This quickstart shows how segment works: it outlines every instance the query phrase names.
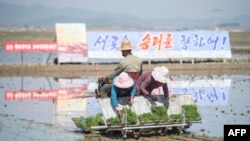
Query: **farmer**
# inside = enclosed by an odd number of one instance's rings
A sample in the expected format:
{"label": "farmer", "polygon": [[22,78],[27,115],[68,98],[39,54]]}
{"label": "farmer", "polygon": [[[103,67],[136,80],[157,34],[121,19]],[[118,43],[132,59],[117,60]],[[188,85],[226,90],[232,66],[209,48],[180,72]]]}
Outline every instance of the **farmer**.
{"label": "farmer", "polygon": [[167,108],[169,104],[169,96],[168,87],[167,83],[169,82],[169,74],[168,76],[169,70],[164,66],[160,66],[162,67],[155,67],[153,71],[152,72],[148,72],[141,75],[135,83],[136,83],[137,95],[143,95],[148,96],[149,99],[153,101],[157,101],[157,97],[156,97],[152,95],[152,91],[156,88],[161,87],[163,88],[164,96],[164,104]]}
{"label": "farmer", "polygon": [[129,104],[131,104],[133,103],[133,99],[136,94],[136,87],[134,83],[134,80],[125,72],[121,72],[119,76],[114,77],[112,81],[111,92],[111,97],[110,95],[111,101],[111,103],[112,107],[116,109],[117,113],[121,114],[121,110],[123,110],[119,108],[118,103],[117,97],[122,97],[127,96],[131,97],[129,99]]}
{"label": "farmer", "polygon": [[[132,49],[134,48],[131,44],[129,40],[123,40],[120,47],[117,47],[118,50],[121,50],[123,58],[120,62],[118,66],[113,70],[115,71],[105,77],[105,79],[109,79],[110,80],[117,76],[122,72],[126,72],[130,76],[136,81],[140,75],[141,75],[143,70],[142,69],[143,61],[139,58],[136,56],[132,54]],[[110,95],[111,85],[112,84],[105,84],[100,88],[100,92],[96,92],[98,96],[102,95],[103,96]]]}

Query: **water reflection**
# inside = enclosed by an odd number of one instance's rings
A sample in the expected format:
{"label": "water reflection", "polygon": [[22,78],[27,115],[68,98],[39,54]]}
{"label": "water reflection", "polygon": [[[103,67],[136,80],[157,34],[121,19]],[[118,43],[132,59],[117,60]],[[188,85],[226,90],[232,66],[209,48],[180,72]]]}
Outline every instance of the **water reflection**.
{"label": "water reflection", "polygon": [[[202,77],[202,79],[198,78],[196,79],[198,80],[192,80],[195,79],[191,76],[190,81],[184,80],[175,80],[168,83],[169,87],[170,94],[192,94],[194,100],[196,104],[201,106],[210,105],[218,105],[227,104],[227,102],[230,90],[231,83],[231,79],[212,79],[211,77],[207,77],[207,78]],[[163,91],[161,90],[156,90],[155,93],[163,93]]]}
{"label": "water reflection", "polygon": [[20,119],[15,116],[5,116],[1,115],[0,118],[0,140],[13,141],[36,140],[41,140],[46,141],[44,140],[51,141],[57,140],[64,141],[77,141],[84,140],[84,136],[82,134],[78,133],[72,134],[72,132],[64,132],[61,130],[53,126],[35,122],[23,119]]}
{"label": "water reflection", "polygon": [[[2,95],[0,99],[0,139],[15,140],[36,140],[35,134],[40,134],[39,139],[44,140],[49,140],[52,138],[59,140],[80,140],[84,138],[83,134],[75,133],[80,130],[75,126],[71,119],[73,117],[94,115],[101,112],[98,102],[94,96],[94,90],[97,86],[96,81],[96,77],[66,78],[26,77],[6,77],[4,78],[0,78],[0,91]],[[193,124],[186,131],[213,136],[223,136],[223,124],[250,124],[250,113],[249,109],[250,105],[249,100],[250,96],[248,93],[250,89],[250,75],[212,75],[210,76],[171,76],[172,81],[169,84],[170,94],[183,94],[187,93],[192,94],[195,101],[202,116],[202,123]],[[155,89],[154,94],[161,94],[163,90],[159,89]]]}

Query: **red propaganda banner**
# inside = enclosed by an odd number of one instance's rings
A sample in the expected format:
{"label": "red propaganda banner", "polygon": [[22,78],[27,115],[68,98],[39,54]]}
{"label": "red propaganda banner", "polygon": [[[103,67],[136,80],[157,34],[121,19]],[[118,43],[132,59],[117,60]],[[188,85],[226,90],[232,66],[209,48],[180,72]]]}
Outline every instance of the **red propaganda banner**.
{"label": "red propaganda banner", "polygon": [[58,51],[62,53],[79,53],[83,55],[83,56],[87,56],[88,54],[87,45],[85,43],[81,42],[76,42],[74,43],[62,43],[58,45]]}
{"label": "red propaganda banner", "polygon": [[56,99],[58,96],[58,90],[8,90],[6,91],[5,92],[5,100],[21,100],[19,99],[26,100],[43,99],[47,99],[45,100],[52,99]]}
{"label": "red propaganda banner", "polygon": [[7,52],[58,52],[58,46],[56,42],[5,42],[4,45],[4,51]]}
{"label": "red propaganda banner", "polygon": [[6,90],[4,93],[5,100],[35,100],[39,99],[43,100],[58,99],[64,99],[79,98],[88,97],[86,94],[86,87],[81,87],[83,88],[66,88],[55,90]]}

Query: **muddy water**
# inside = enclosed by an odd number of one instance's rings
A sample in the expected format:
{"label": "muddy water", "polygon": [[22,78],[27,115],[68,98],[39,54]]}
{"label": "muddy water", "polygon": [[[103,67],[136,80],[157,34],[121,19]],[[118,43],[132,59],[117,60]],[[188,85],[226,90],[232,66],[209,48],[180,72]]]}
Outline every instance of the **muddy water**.
{"label": "muddy water", "polygon": [[[72,117],[85,116],[87,117],[102,112],[97,101],[92,94],[96,86],[96,81],[94,76],[92,77],[70,78],[58,78],[60,79],[41,77],[8,77],[0,78],[0,140],[16,141],[31,140],[58,140],[62,141],[83,140],[85,135],[74,124],[71,119]],[[250,124],[250,93],[250,75],[231,75],[185,76],[171,76],[172,82],[169,84],[171,95],[178,94],[183,94],[187,93],[192,94],[194,100],[202,116],[202,123],[194,123],[184,131],[201,135],[215,136],[219,137],[223,136],[223,126],[226,124]],[[155,94],[161,93],[161,90],[156,90]]]}

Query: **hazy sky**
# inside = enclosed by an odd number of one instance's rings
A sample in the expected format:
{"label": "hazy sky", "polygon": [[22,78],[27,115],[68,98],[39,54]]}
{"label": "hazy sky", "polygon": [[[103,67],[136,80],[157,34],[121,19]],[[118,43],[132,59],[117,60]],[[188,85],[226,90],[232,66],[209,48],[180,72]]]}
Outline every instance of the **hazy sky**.
{"label": "hazy sky", "polygon": [[[10,3],[12,4],[29,6],[37,4],[40,4],[51,7],[73,7],[82,8],[93,11],[104,12],[109,12],[113,13],[126,14],[142,18],[167,18],[180,17],[178,16],[185,17],[191,19],[201,19],[214,18],[216,14],[217,16],[225,18],[229,18],[240,15],[250,15],[250,0],[0,0],[0,2]],[[219,12],[215,12],[214,13],[215,9],[219,9]]]}

